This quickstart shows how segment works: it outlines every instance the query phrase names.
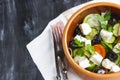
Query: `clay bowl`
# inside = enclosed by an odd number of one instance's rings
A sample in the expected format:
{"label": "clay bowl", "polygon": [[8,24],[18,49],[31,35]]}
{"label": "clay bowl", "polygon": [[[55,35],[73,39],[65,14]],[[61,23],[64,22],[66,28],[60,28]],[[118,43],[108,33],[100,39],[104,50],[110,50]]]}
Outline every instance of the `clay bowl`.
{"label": "clay bowl", "polygon": [[108,74],[98,74],[93,72],[87,71],[89,70],[84,69],[77,64],[73,59],[70,54],[68,47],[70,41],[72,37],[74,31],[78,23],[82,23],[83,20],[85,16],[91,13],[97,13],[106,12],[104,11],[109,10],[112,14],[116,14],[116,15],[120,16],[120,5],[114,4],[116,3],[102,2],[98,2],[96,3],[92,3],[83,7],[80,9],[75,13],[74,13],[67,23],[67,25],[66,25],[64,30],[62,42],[64,51],[65,53],[65,55],[70,65],[73,69],[79,76],[85,80],[120,80],[120,72]]}

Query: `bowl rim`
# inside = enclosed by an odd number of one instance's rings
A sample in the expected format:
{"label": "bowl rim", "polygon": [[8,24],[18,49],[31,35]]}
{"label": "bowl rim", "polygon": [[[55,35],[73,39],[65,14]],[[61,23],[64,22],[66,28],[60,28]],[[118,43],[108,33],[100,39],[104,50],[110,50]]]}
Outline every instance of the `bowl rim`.
{"label": "bowl rim", "polygon": [[[89,76],[99,77],[104,78],[109,77],[109,78],[113,76],[116,77],[114,76],[119,76],[120,74],[120,72],[117,72],[109,74],[103,74],[105,75],[101,74],[95,73],[87,70],[81,67],[74,61],[69,52],[67,42],[67,32],[69,27],[67,26],[70,26],[71,23],[78,14],[79,16],[79,12],[80,14],[83,10],[84,12],[86,8],[87,9],[97,6],[107,6],[114,7],[118,9],[120,9],[120,5],[115,3],[109,2],[94,2],[96,3],[91,3],[86,5],[79,9],[71,16],[67,22],[67,24],[65,26],[63,33],[62,43],[65,55],[69,63],[69,61],[73,64],[74,68],[75,67],[83,73],[87,74]],[[69,57],[69,60],[68,59]]]}

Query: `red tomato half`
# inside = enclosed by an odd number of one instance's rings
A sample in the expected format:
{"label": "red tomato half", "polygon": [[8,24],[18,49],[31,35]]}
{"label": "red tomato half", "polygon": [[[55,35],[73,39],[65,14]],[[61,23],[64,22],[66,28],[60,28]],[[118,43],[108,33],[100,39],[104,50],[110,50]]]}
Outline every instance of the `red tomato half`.
{"label": "red tomato half", "polygon": [[106,55],[106,53],[105,48],[100,44],[97,44],[93,46],[96,52],[98,52],[104,59]]}

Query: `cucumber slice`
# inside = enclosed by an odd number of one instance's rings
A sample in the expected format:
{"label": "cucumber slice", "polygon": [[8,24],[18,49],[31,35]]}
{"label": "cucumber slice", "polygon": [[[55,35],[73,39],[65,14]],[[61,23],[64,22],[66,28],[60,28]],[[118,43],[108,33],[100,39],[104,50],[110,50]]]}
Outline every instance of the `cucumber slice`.
{"label": "cucumber slice", "polygon": [[83,23],[87,23],[89,18],[90,18],[95,14],[90,14],[88,15],[84,18]]}
{"label": "cucumber slice", "polygon": [[98,35],[98,31],[94,28],[92,28],[92,30],[87,36],[86,34],[86,38],[89,40],[92,40],[97,33]]}
{"label": "cucumber slice", "polygon": [[72,55],[73,53],[73,57],[77,56],[75,55],[82,56],[84,55],[84,50],[81,48],[77,48],[79,49],[74,49]]}
{"label": "cucumber slice", "polygon": [[87,23],[92,27],[97,28],[95,29],[100,30],[100,27],[101,25],[98,19],[97,18],[96,14],[91,14],[87,15],[84,19],[83,23]]}
{"label": "cucumber slice", "polygon": [[114,25],[113,29],[113,33],[116,37],[119,36],[120,36],[120,23],[118,23]]}
{"label": "cucumber slice", "polygon": [[109,40],[103,40],[106,41],[108,43],[113,43],[115,41],[115,37],[113,35],[112,38]]}
{"label": "cucumber slice", "polygon": [[114,38],[113,33],[106,30],[102,29],[100,33],[100,35],[105,42],[109,43],[113,43],[115,39],[115,36]]}

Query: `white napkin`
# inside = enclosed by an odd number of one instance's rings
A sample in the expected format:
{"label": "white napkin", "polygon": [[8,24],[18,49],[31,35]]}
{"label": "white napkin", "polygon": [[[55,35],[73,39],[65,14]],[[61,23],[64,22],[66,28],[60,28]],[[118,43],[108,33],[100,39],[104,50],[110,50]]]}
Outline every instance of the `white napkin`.
{"label": "white napkin", "polygon": [[[29,43],[27,46],[27,48],[34,62],[35,63],[42,74],[45,80],[57,80],[55,79],[56,75],[56,70],[55,65],[54,54],[53,41],[51,31],[51,27],[55,26],[56,25],[60,25],[62,22],[64,26],[65,25],[66,25],[67,20],[71,17],[72,14],[82,7],[88,4],[98,2],[102,2],[104,1],[109,2],[113,2],[119,4],[119,0],[108,0],[110,1],[102,0],[96,0],[92,1],[79,5],[68,10],[64,12],[63,13],[53,20],[49,22],[49,23],[46,27],[44,31],[43,31],[41,35],[40,35]],[[70,68],[69,67],[68,74],[69,80],[83,80]]]}

